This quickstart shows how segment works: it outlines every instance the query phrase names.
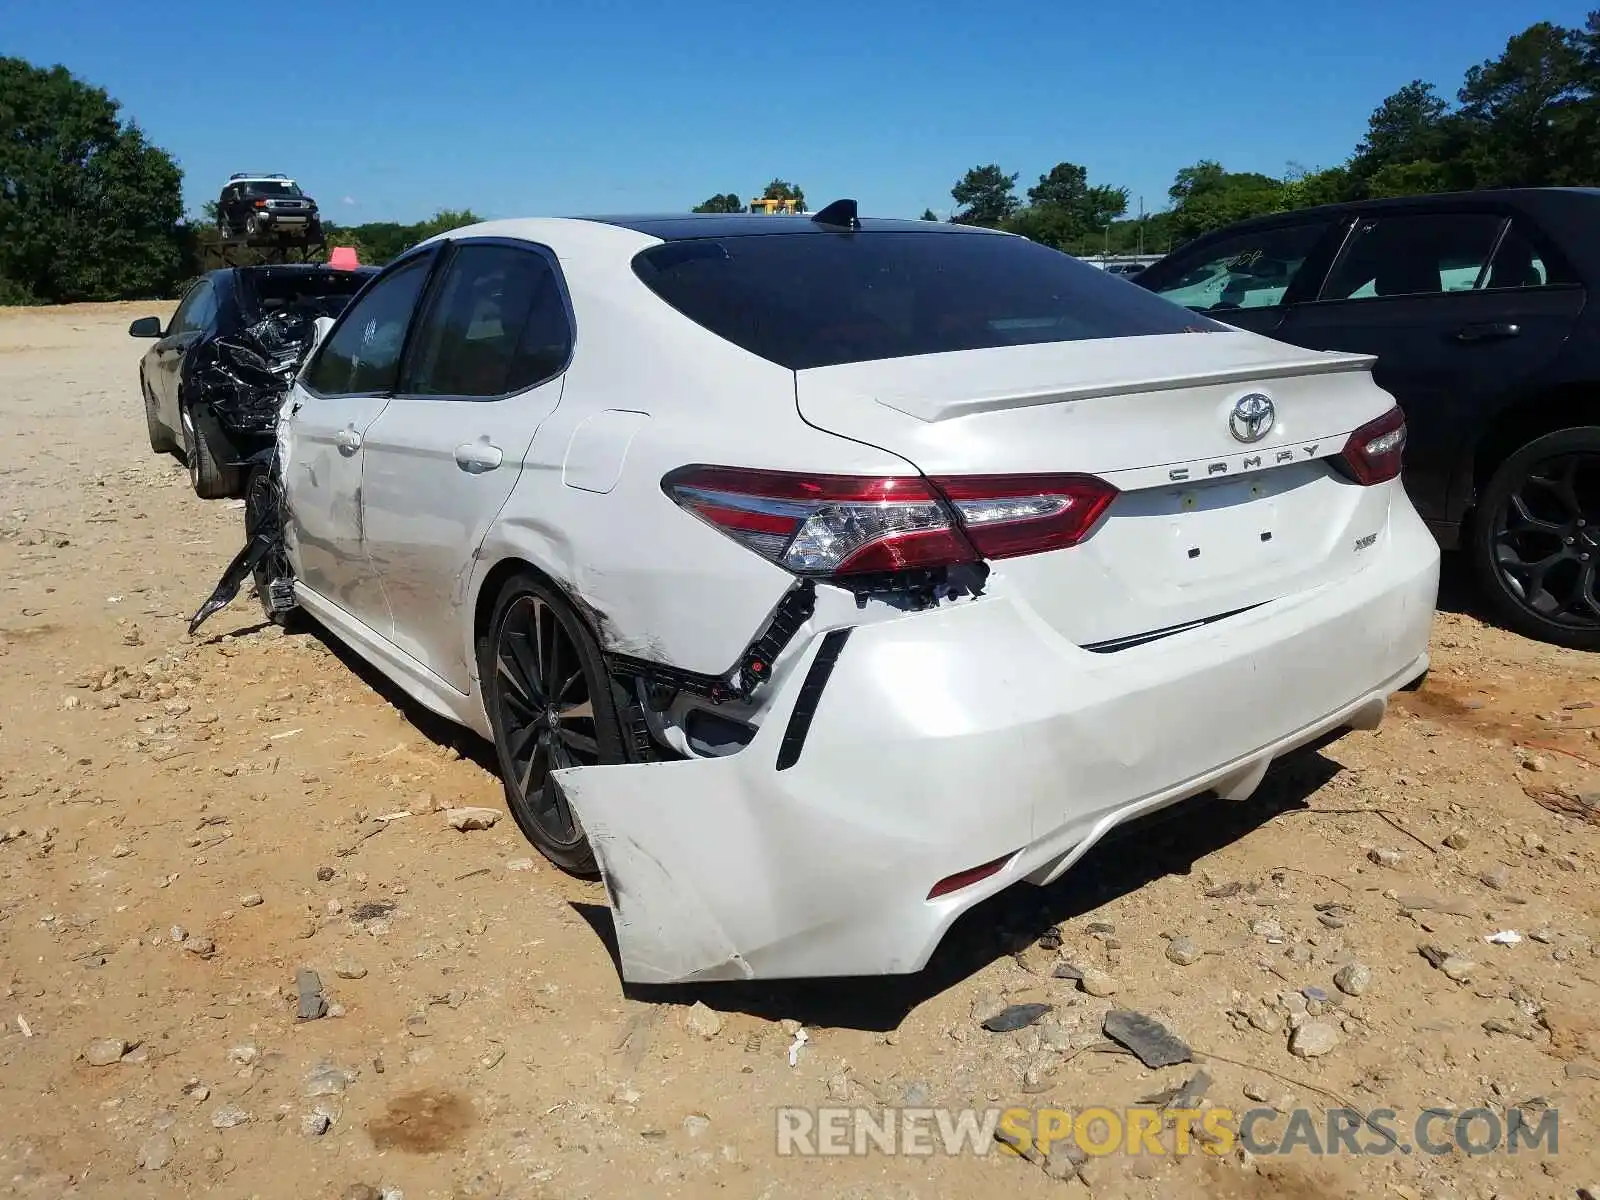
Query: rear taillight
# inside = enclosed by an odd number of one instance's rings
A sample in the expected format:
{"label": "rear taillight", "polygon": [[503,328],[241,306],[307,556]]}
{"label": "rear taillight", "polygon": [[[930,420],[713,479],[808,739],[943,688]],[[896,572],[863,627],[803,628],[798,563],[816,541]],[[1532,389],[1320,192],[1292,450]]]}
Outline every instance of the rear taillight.
{"label": "rear taillight", "polygon": [[1406,435],[1406,422],[1401,408],[1396,406],[1381,416],[1353,431],[1336,461],[1343,473],[1359,484],[1371,485],[1392,480],[1400,474]]}
{"label": "rear taillight", "polygon": [[1085,537],[1118,492],[1115,487],[1097,478],[1078,475],[941,476],[932,482],[957,510],[964,532],[982,557],[990,559],[1013,557],[1073,546]]}
{"label": "rear taillight", "polygon": [[1071,546],[1085,536],[1117,492],[1108,483],[1084,476],[867,477],[805,474],[692,465],[670,473],[661,481],[664,492],[678,504],[773,563],[802,576],[848,575],[954,565],[983,558],[1002,558]]}

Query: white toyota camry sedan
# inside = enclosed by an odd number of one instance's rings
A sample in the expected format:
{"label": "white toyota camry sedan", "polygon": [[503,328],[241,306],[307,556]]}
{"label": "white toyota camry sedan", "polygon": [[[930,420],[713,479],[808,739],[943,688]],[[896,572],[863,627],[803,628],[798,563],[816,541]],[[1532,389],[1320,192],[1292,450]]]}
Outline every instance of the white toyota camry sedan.
{"label": "white toyota camry sedan", "polygon": [[683,216],[508,220],[476,225],[425,243],[384,269],[321,336],[283,407],[275,461],[284,539],[266,590],[310,614],[422,704],[494,739],[512,815],[550,860],[604,878],[627,980],[646,982],[915,972],[960,913],[1002,888],[1055,881],[1114,825],[1201,792],[1246,797],[1276,758],[1327,733],[1377,724],[1391,694],[1424,673],[1439,554],[1399,483],[1406,424],[1364,357],[1302,350],[1208,320],[1072,258],[1011,235],[935,223],[863,219],[843,200],[812,217]]}

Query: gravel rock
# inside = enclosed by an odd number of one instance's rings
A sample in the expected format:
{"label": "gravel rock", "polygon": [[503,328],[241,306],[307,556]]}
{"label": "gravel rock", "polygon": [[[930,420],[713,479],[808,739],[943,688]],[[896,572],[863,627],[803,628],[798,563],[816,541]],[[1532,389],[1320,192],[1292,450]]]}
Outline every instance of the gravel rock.
{"label": "gravel rock", "polygon": [[990,1032],[997,1033],[1013,1032],[1034,1024],[1053,1009],[1052,1005],[1044,1003],[1028,1003],[1008,1006],[982,1022],[982,1027]]}
{"label": "gravel rock", "polygon": [[243,907],[249,908],[262,905],[264,901],[262,894],[253,892],[242,895],[239,899],[239,904]]}
{"label": "gravel rock", "polygon": [[308,1137],[320,1137],[328,1131],[332,1124],[332,1117],[325,1111],[319,1109],[302,1115],[300,1123],[302,1135]]}
{"label": "gravel rock", "polygon": [[1165,957],[1174,964],[1186,967],[1192,965],[1202,957],[1202,953],[1191,937],[1179,935],[1168,942],[1165,952]]}
{"label": "gravel rock", "polygon": [[1336,1028],[1328,1022],[1317,1020],[1305,1020],[1292,1034],[1289,1043],[1289,1050],[1295,1056],[1308,1059],[1324,1056],[1336,1048],[1340,1040]]}
{"label": "gravel rock", "polygon": [[1192,1049],[1156,1019],[1135,1011],[1114,1009],[1105,1015],[1102,1031],[1106,1037],[1133,1052],[1145,1066],[1153,1069],[1192,1061]]}
{"label": "gravel rock", "polygon": [[711,1124],[710,1118],[701,1113],[693,1113],[685,1117],[683,1124],[684,1131],[689,1137],[694,1138],[702,1136],[709,1131]]}
{"label": "gravel rock", "polygon": [[1271,940],[1280,939],[1285,935],[1281,923],[1272,918],[1261,918],[1251,922],[1250,928],[1251,934]]}
{"label": "gravel rock", "polygon": [[464,807],[447,810],[446,818],[449,825],[459,831],[487,830],[493,827],[498,821],[501,815],[499,810],[480,807]]}
{"label": "gravel rock", "polygon": [[1465,983],[1470,979],[1477,968],[1477,963],[1458,955],[1449,955],[1438,967],[1447,977],[1456,982]]}
{"label": "gravel rock", "polygon": [[211,1123],[214,1128],[221,1130],[233,1128],[250,1120],[250,1114],[235,1105],[226,1105],[214,1111],[211,1117]]}
{"label": "gravel rock", "polygon": [[216,946],[213,939],[204,936],[187,938],[183,943],[183,949],[203,959],[210,959],[216,952]]}
{"label": "gravel rock", "polygon": [[322,866],[317,869],[316,876],[317,880],[321,882],[329,882],[334,878],[335,872],[331,866]]}
{"label": "gravel rock", "polygon": [[309,1098],[315,1098],[343,1094],[358,1077],[358,1071],[353,1068],[344,1067],[330,1061],[324,1060],[312,1068],[305,1078],[304,1094]]}
{"label": "gravel rock", "polygon": [[1089,995],[1102,998],[1114,995],[1119,987],[1118,980],[1106,972],[1094,967],[1081,968],[1081,976],[1078,982],[1081,990]]}
{"label": "gravel rock", "polygon": [[1391,848],[1373,848],[1367,852],[1367,858],[1376,865],[1391,868],[1398,867],[1404,863],[1409,856],[1407,852]]}
{"label": "gravel rock", "polygon": [[1334,975],[1335,986],[1342,992],[1351,996],[1362,996],[1370,986],[1372,975],[1371,969],[1362,963],[1352,962],[1341,967]]}
{"label": "gravel rock", "polygon": [[320,1019],[328,1013],[328,1003],[322,992],[322,983],[316,971],[303,967],[296,971],[295,984],[297,995],[297,1020],[303,1021]]}
{"label": "gravel rock", "polygon": [[1247,1082],[1243,1085],[1242,1092],[1247,1099],[1266,1104],[1273,1093],[1271,1085],[1265,1081],[1253,1080]]}
{"label": "gravel rock", "polygon": [[158,1132],[145,1139],[139,1148],[136,1158],[136,1164],[141,1170],[157,1171],[163,1168],[171,1161],[176,1149],[172,1136],[164,1132]]}
{"label": "gravel rock", "polygon": [[688,1032],[706,1040],[714,1039],[723,1029],[723,1018],[716,1012],[698,1000],[685,1012],[684,1025]]}
{"label": "gravel rock", "polygon": [[92,1066],[106,1066],[119,1062],[129,1049],[129,1044],[121,1038],[106,1038],[93,1041],[83,1050],[82,1055],[85,1062]]}
{"label": "gravel rock", "polygon": [[339,962],[333,969],[336,976],[341,979],[354,980],[364,978],[368,973],[367,968],[355,960],[346,959]]}
{"label": "gravel rock", "polygon": [[1445,836],[1443,843],[1446,847],[1458,851],[1466,848],[1470,843],[1469,835],[1465,831],[1455,830]]}
{"label": "gravel rock", "polygon": [[1509,880],[1509,869],[1502,864],[1482,872],[1478,876],[1479,881],[1486,887],[1492,890],[1503,890]]}

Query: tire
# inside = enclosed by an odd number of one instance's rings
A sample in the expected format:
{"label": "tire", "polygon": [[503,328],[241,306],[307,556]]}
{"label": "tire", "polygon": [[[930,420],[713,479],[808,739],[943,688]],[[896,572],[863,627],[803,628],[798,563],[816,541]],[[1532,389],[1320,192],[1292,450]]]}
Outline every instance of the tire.
{"label": "tire", "polygon": [[157,404],[142,370],[140,376],[140,386],[144,407],[149,442],[152,452],[159,454],[176,452],[178,447],[170,432],[159,419]]}
{"label": "tire", "polygon": [[[555,589],[528,571],[509,580],[497,598],[489,626],[478,647],[479,675],[510,812],[525,836],[555,865],[573,874],[592,878],[599,872],[577,816],[568,809],[564,796],[542,779],[550,767],[549,747],[555,746],[558,765],[614,764],[626,761],[625,743],[607,672],[598,645],[584,623]],[[543,697],[553,690],[564,699],[564,722],[557,721],[552,739]],[[530,673],[539,678],[530,685]]]}
{"label": "tire", "polygon": [[179,400],[184,454],[193,489],[198,497],[205,499],[233,498],[242,494],[242,471],[232,464],[233,451],[215,418],[207,408],[197,410]]}
{"label": "tire", "polygon": [[1600,426],[1580,426],[1540,436],[1511,455],[1495,472],[1480,498],[1469,532],[1468,551],[1479,588],[1496,616],[1509,628],[1533,639],[1575,649],[1600,651]]}
{"label": "tire", "polygon": [[244,231],[246,239],[253,241],[257,239],[261,236],[261,228],[259,220],[253,213],[246,218]]}

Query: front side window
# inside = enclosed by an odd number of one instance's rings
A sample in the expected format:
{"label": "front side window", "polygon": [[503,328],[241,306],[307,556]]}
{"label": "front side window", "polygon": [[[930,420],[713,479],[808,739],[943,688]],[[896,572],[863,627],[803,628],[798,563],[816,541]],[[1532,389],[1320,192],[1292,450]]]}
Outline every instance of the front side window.
{"label": "front side window", "polygon": [[203,331],[215,315],[217,306],[214,288],[209,280],[201,280],[185,298],[173,319],[171,332],[179,333]]}
{"label": "front side window", "polygon": [[427,253],[408,261],[380,280],[354,305],[348,309],[337,328],[332,331],[304,376],[305,387],[321,395],[382,393],[394,390],[408,326],[426,280],[432,256]]}
{"label": "front side window", "polygon": [[558,278],[550,260],[536,250],[501,245],[468,243],[458,248],[443,275],[436,302],[421,327],[401,391],[408,395],[489,398],[519,392],[551,378],[565,367],[572,344],[571,325]]}
{"label": "front side window", "polygon": [[1480,289],[1485,270],[1499,237],[1505,218],[1491,213],[1436,213],[1371,217],[1358,220],[1328,278],[1320,298],[1324,300],[1358,299],[1439,294]]}
{"label": "front side window", "polygon": [[1225,329],[1090,265],[1020,237],[982,233],[871,231],[848,235],[825,233],[758,234],[673,241],[643,251],[634,258],[634,272],[663,301],[711,332],[767,360],[795,370],[846,363],[1008,346]]}
{"label": "front side window", "polygon": [[1189,258],[1182,252],[1144,272],[1140,284],[1173,302],[1198,311],[1279,306],[1312,249],[1330,228],[1332,222],[1318,221],[1254,231],[1220,240]]}

